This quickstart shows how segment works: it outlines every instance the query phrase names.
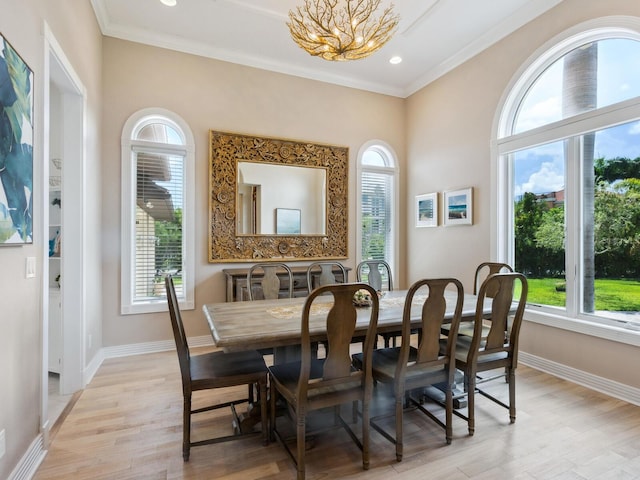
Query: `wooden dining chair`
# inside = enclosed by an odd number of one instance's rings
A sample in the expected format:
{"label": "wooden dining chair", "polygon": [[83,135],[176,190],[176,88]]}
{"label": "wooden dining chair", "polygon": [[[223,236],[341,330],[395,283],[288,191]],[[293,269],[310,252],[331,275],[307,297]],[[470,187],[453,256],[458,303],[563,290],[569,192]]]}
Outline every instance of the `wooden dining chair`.
{"label": "wooden dining chair", "polygon": [[[254,265],[248,270],[246,278],[246,286],[248,293],[248,301],[254,300],[286,298],[293,298],[293,291],[294,281],[292,271],[289,266],[283,263],[259,263]],[[258,350],[261,355],[270,355],[274,353],[274,348],[262,348]],[[283,283],[287,286],[285,297],[281,295]],[[279,275],[284,275],[284,282],[280,278]]]}
{"label": "wooden dining chair", "polygon": [[[478,294],[472,335],[458,335],[456,339],[455,358],[456,368],[464,373],[464,393],[459,396],[467,396],[467,416],[458,410],[454,413],[467,421],[469,434],[473,435],[475,431],[475,396],[476,392],[509,410],[510,423],[514,423],[516,418],[516,389],[515,372],[517,367],[519,334],[527,298],[528,286],[526,277],[520,273],[509,272],[491,274],[481,285]],[[507,404],[477,386],[498,379],[507,379],[509,400]],[[487,301],[491,302],[491,315],[484,314]],[[514,302],[514,293],[518,283],[520,291],[518,297]],[[500,372],[490,372],[499,368]],[[488,373],[484,376],[480,376],[484,372]]]}
{"label": "wooden dining chair", "polygon": [[357,265],[356,270],[356,280],[359,282],[364,282],[372,286],[375,290],[380,292],[393,290],[393,282],[391,268],[387,262],[383,260],[364,260]]}
{"label": "wooden dining chair", "polygon": [[[313,262],[307,268],[307,284],[308,292],[311,293],[316,288],[320,286],[328,285],[337,283],[345,283],[348,281],[347,270],[340,262]],[[338,270],[341,277],[340,282],[337,279],[333,271],[334,269]]]}
{"label": "wooden dining chair", "polygon": [[[391,268],[389,264],[383,260],[364,260],[357,265],[356,270],[356,275],[357,281],[366,282],[375,289],[380,292],[393,291],[393,282]],[[386,332],[379,334],[383,340],[385,349],[392,345],[394,348],[397,344],[396,340],[401,334],[400,330],[395,332]],[[415,330],[411,333],[418,333]]]}
{"label": "wooden dining chair", "polygon": [[[401,461],[403,457],[403,413],[406,408],[414,408],[422,412],[445,430],[445,443],[450,444],[452,440],[453,389],[455,369],[454,349],[457,329],[460,321],[464,299],[463,286],[459,280],[451,278],[425,279],[415,282],[407,292],[404,305],[400,346],[374,350],[372,354],[372,375],[375,382],[392,387],[395,403],[394,412],[370,419],[372,426],[396,446],[396,460]],[[437,386],[444,391],[445,422],[443,422],[433,413],[423,406],[421,398],[425,389]],[[395,436],[387,432],[380,424],[379,419],[395,414]],[[419,315],[418,325],[422,332],[417,346],[411,346],[411,331],[416,322],[411,320]],[[444,323],[451,323],[450,334],[442,351],[440,330]],[[363,357],[356,353],[353,357],[356,368],[364,365]],[[452,318],[447,319],[446,311],[453,312]]]}
{"label": "wooden dining chair", "polygon": [[[473,295],[477,295],[478,290],[485,279],[490,275],[503,272],[513,272],[513,268],[508,264],[500,262],[483,262],[478,265],[475,272],[474,278]],[[458,335],[467,336],[472,336],[474,331],[474,321],[462,320],[458,331]],[[492,285],[485,295],[489,298],[493,298],[496,293],[493,289],[496,288]],[[442,334],[447,335],[448,326],[444,325]],[[485,336],[488,330],[485,326],[484,330]]]}
{"label": "wooden dining chair", "polygon": [[[218,351],[191,356],[184,328],[172,277],[167,275],[165,283],[170,316],[182,378],[183,394],[183,459],[188,462],[191,447],[217,443],[257,434],[260,432],[242,432],[240,428],[241,423],[235,409],[235,405],[248,402],[248,397],[195,409],[192,409],[192,392],[245,385],[247,385],[250,392],[256,384],[260,401],[260,415],[264,444],[268,444],[267,389],[267,377],[268,371],[262,356],[256,350],[225,353]],[[230,407],[236,427],[234,434],[193,442],[191,440],[191,415],[226,407]]]}
{"label": "wooden dining chair", "polygon": [[[484,262],[479,264],[476,270],[474,278],[474,285],[473,294],[476,295],[482,283],[488,276],[496,273],[513,272],[514,270],[509,264],[500,262]],[[489,298],[493,298],[497,292],[490,290],[486,292]]]}
{"label": "wooden dining chair", "polygon": [[[283,263],[259,263],[250,267],[246,279],[246,284],[249,300],[263,299],[293,298],[293,291],[294,281],[292,272],[289,266]],[[283,283],[286,288],[286,292],[283,296],[282,291]],[[280,275],[284,275],[284,282],[281,280]]]}
{"label": "wooden dining chair", "polygon": [[[304,302],[301,323],[301,361],[272,365],[269,369],[271,392],[270,425],[271,431],[281,442],[296,465],[298,480],[305,479],[305,468],[307,417],[310,412],[334,406],[334,421],[332,427],[343,426],[362,451],[362,465],[365,470],[369,468],[369,405],[372,393],[372,383],[370,359],[376,337],[379,304],[375,289],[359,282],[321,286],[311,292]],[[276,426],[276,405],[280,397],[286,401],[296,426],[296,453],[295,455]],[[362,327],[366,323],[366,337],[361,370],[354,369],[351,362],[350,346],[357,324]],[[340,413],[340,405],[361,402],[362,426],[362,437],[360,441]],[[326,358],[320,359],[313,355],[311,325],[313,316],[313,326],[322,321],[326,327],[328,348]],[[360,289],[366,289],[372,297],[371,307],[359,308],[353,305],[354,294]],[[333,302],[328,304],[326,295],[333,295]]]}

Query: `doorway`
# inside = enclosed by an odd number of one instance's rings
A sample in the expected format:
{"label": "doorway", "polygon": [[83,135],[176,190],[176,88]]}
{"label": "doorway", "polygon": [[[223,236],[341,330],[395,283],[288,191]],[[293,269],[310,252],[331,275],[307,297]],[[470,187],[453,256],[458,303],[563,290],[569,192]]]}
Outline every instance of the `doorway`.
{"label": "doorway", "polygon": [[84,139],[85,90],[49,29],[44,26],[47,50],[45,54],[44,141],[44,231],[46,236],[43,269],[43,384],[42,430],[48,431],[71,398],[73,393],[84,387],[83,375],[84,361],[83,335],[85,319],[83,278],[84,244],[83,196],[84,192]]}

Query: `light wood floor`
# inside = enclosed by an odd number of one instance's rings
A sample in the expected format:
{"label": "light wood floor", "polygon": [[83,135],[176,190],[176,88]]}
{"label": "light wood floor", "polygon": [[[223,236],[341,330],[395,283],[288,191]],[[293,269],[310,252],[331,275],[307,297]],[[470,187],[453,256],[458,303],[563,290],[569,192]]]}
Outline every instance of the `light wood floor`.
{"label": "light wood floor", "polygon": [[[405,453],[403,462],[395,462],[394,446],[372,429],[371,470],[362,471],[360,452],[343,430],[315,436],[313,447],[307,453],[307,479],[448,479],[640,479],[640,408],[520,365],[517,372],[518,402],[517,423],[510,425],[506,410],[481,397],[476,400],[476,434],[469,438],[464,420],[454,418],[454,439],[450,446],[445,445],[444,431],[416,411],[405,414]],[[260,437],[194,448],[189,463],[183,463],[181,454],[182,410],[181,382],[175,351],[106,360],[59,428],[35,479],[118,480],[184,479],[275,480],[295,478],[295,467],[279,443],[262,446]],[[197,423],[194,429],[230,429],[230,418],[225,411],[218,418]],[[217,395],[221,399],[233,392]]]}

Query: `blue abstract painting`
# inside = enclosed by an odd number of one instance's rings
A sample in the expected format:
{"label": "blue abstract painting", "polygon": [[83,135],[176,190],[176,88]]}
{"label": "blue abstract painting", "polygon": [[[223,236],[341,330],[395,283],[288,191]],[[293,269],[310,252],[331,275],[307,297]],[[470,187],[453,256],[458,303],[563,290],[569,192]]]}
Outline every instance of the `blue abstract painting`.
{"label": "blue abstract painting", "polygon": [[33,125],[32,121],[33,103],[33,73],[7,40],[0,33],[0,245],[33,243],[32,225],[33,209],[32,202],[33,194]]}

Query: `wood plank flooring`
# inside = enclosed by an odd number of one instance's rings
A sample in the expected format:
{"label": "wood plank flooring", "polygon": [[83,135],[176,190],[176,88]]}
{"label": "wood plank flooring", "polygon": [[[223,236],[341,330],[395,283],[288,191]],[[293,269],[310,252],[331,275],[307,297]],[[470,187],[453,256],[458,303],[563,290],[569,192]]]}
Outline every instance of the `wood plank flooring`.
{"label": "wood plank flooring", "polygon": [[[308,480],[345,478],[375,480],[472,479],[640,479],[640,407],[611,398],[521,365],[517,372],[517,422],[510,425],[507,411],[478,395],[476,401],[476,434],[469,438],[464,420],[454,417],[454,439],[450,446],[445,445],[444,431],[417,411],[405,414],[404,461],[395,462],[395,447],[372,429],[371,436],[371,470],[362,471],[361,453],[343,430],[317,435],[307,455],[307,476]],[[286,480],[295,478],[295,468],[281,444],[262,445],[260,437],[194,448],[189,462],[183,462],[181,454],[182,414],[181,380],[175,351],[106,360],[62,423],[36,476],[36,480],[62,479],[85,480],[146,480],[167,479]],[[225,411],[199,417],[193,429],[194,439],[215,429],[221,433],[231,430],[230,414]],[[228,390],[213,396],[221,401],[235,393]],[[383,391],[376,400],[380,409],[386,398]],[[506,393],[507,385],[496,385]],[[209,401],[201,395],[196,401]],[[207,349],[194,349],[194,354]]]}

